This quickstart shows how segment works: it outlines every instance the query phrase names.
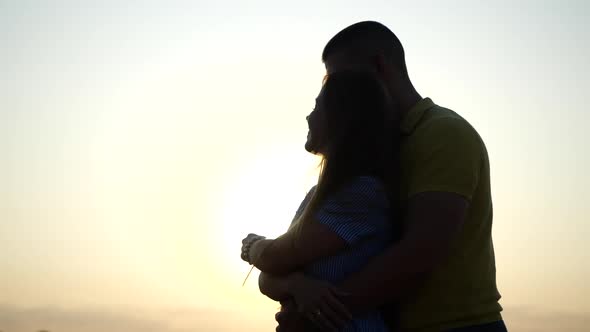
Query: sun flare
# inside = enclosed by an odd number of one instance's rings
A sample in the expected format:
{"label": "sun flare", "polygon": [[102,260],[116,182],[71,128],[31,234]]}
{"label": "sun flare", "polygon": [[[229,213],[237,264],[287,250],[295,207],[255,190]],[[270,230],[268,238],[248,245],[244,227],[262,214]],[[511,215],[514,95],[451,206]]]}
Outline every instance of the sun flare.
{"label": "sun flare", "polygon": [[271,238],[277,237],[286,231],[301,201],[307,192],[317,179],[317,158],[307,154],[290,154],[286,152],[261,154],[241,163],[237,163],[228,176],[228,180],[224,184],[221,198],[218,203],[218,226],[216,232],[219,237],[220,251],[224,253],[223,261],[229,263],[225,266],[232,271],[242,273],[246,267],[239,257],[242,239],[249,233],[255,233]]}

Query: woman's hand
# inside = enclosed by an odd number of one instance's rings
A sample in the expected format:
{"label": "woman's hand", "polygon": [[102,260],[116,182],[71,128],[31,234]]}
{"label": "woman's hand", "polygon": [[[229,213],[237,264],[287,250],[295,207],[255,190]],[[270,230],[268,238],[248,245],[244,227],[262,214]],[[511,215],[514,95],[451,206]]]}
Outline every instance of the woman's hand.
{"label": "woman's hand", "polygon": [[352,319],[352,316],[348,309],[341,303],[339,297],[347,296],[346,294],[327,282],[312,279],[306,277],[301,273],[295,273],[289,276],[289,292],[295,302],[298,311],[313,322],[322,330],[336,331],[344,326],[348,321]]}
{"label": "woman's hand", "polygon": [[242,240],[241,257],[243,260],[252,264],[254,263],[254,258],[258,256],[263,248],[255,245],[262,241],[265,237],[256,234],[250,233],[247,237]]}

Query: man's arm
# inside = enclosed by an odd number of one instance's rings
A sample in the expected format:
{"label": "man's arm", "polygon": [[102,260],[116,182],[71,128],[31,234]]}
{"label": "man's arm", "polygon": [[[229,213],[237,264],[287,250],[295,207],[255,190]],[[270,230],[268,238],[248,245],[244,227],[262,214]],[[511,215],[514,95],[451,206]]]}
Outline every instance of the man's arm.
{"label": "man's arm", "polygon": [[[442,192],[427,192],[415,195],[409,202],[406,220],[410,226],[402,240],[371,261],[363,270],[353,275],[339,285],[339,289],[348,295],[339,298],[351,312],[360,312],[373,309],[389,302],[398,302],[403,300],[420,286],[425,277],[441,263],[446,258],[454,240],[462,226],[469,204],[467,199],[457,194]],[[277,291],[287,291],[289,287],[289,276],[264,278],[260,285],[261,292],[270,297],[285,295]],[[297,312],[284,312],[280,315],[288,315],[292,321],[296,319]],[[285,330],[289,330],[287,326],[283,326]]]}
{"label": "man's arm", "polygon": [[[485,149],[481,140],[473,128],[464,120],[457,118],[441,118],[421,128],[419,133],[415,133],[412,155],[403,166],[405,173],[401,174],[408,183],[404,222],[406,227],[400,241],[372,260],[360,271],[350,277],[339,285],[341,290],[350,295],[341,299],[352,312],[373,309],[387,302],[402,301],[420,286],[421,282],[446,259],[456,237],[460,232],[468,212],[470,201],[479,181],[483,155]],[[283,316],[292,314],[285,312]]]}
{"label": "man's arm", "polygon": [[363,310],[376,307],[390,301],[402,301],[405,294],[411,295],[412,287],[418,286],[447,258],[457,236],[461,230],[469,209],[470,202],[480,180],[484,150],[483,142],[477,133],[465,120],[454,117],[438,118],[425,125],[415,133],[412,155],[404,166],[404,173],[401,174],[407,182],[407,197],[404,221],[405,229],[401,240],[369,263],[366,268],[352,276],[341,285],[343,290],[353,294],[347,300],[353,310]]}
{"label": "man's arm", "polygon": [[404,296],[413,290],[411,286],[418,286],[425,276],[439,265],[446,258],[450,248],[464,221],[469,204],[468,200],[461,195],[445,192],[425,192],[416,195],[409,200],[406,218],[407,229],[402,239],[385,252],[374,259],[361,271],[352,276],[341,284],[341,289],[350,295],[344,298],[345,303],[353,312],[372,309],[388,302],[403,300]]}

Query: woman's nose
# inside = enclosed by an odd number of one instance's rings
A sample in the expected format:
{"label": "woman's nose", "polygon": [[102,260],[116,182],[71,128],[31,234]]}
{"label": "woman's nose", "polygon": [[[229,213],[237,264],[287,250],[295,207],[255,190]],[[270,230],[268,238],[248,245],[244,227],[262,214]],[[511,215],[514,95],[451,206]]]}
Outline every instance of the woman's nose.
{"label": "woman's nose", "polygon": [[309,121],[309,116],[310,115],[306,116],[306,121]]}

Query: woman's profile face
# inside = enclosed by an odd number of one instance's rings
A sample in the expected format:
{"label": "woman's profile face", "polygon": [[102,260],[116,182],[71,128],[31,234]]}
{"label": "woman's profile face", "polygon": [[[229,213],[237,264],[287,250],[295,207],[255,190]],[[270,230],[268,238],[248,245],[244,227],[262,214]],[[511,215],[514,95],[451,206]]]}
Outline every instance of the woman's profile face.
{"label": "woman's profile face", "polygon": [[324,89],[322,89],[316,99],[316,103],[313,110],[306,118],[308,125],[309,131],[308,129],[307,140],[305,146],[305,148],[308,152],[316,154],[323,152],[323,148],[326,142],[324,142],[324,137],[322,137],[322,132],[321,128],[324,128],[325,116],[324,112],[322,108],[323,102],[323,93]]}

